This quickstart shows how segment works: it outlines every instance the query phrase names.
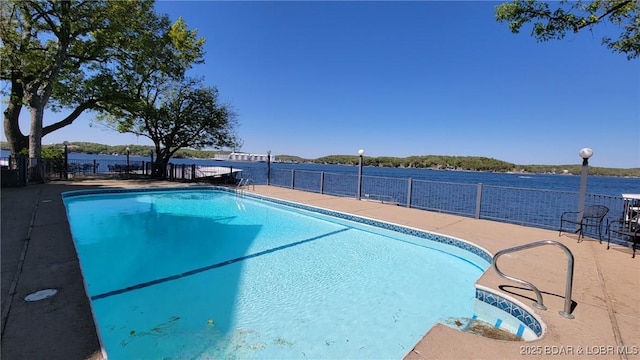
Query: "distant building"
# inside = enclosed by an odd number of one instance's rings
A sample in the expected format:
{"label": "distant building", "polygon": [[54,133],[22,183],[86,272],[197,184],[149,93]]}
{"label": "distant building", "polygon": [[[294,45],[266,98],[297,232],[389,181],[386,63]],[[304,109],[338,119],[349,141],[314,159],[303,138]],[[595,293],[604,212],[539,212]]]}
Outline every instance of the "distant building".
{"label": "distant building", "polygon": [[[229,154],[215,154],[214,160],[235,161],[246,161],[263,162],[267,162],[269,154],[257,154],[238,152],[233,152]],[[276,159],[274,155],[270,155],[270,162],[276,162]]]}

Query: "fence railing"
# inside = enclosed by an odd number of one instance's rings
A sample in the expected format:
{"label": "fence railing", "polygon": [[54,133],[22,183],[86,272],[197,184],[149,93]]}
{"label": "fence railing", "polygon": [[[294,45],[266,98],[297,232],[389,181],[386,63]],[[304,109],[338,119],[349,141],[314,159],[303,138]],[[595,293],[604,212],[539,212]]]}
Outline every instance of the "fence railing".
{"label": "fence railing", "polygon": [[[61,160],[48,160],[41,161],[45,172],[43,172],[45,180],[70,179],[89,176],[90,175],[150,175],[150,163],[143,161],[107,160],[73,160],[69,159],[66,164]],[[0,163],[8,163],[10,168],[13,161],[11,157],[6,160],[0,158]]]}
{"label": "fence railing", "polygon": [[13,187],[24,186],[27,184],[28,174],[28,159],[25,157],[0,157],[0,167],[2,171],[0,178],[2,187]]}
{"label": "fence railing", "polygon": [[[461,183],[442,182],[392,177],[366,176],[362,175],[360,200],[372,201],[425,210],[555,230],[560,229],[560,218],[563,212],[578,210],[579,193],[575,192]],[[343,197],[357,197],[359,177],[355,174],[289,169],[271,169],[268,180],[266,167],[225,167],[178,164],[170,164],[164,169],[158,170],[166,179],[180,181],[202,181],[235,184],[242,178],[251,179],[253,184],[263,184]],[[153,174],[155,164],[143,161],[105,160],[68,160],[66,176],[70,178],[100,174],[120,176],[149,176]],[[610,209],[604,222],[604,226],[610,222],[622,219],[626,201],[620,196],[586,194],[585,205],[604,205]],[[45,163],[47,179],[65,178],[65,166],[58,163]],[[597,229],[589,227],[584,229],[587,236],[597,237]],[[613,241],[625,240],[623,235],[612,232],[611,237]],[[0,158],[0,163],[7,162]]]}
{"label": "fence railing", "polygon": [[[400,178],[369,176],[362,175],[361,200],[376,201],[425,210],[503,222],[526,226],[556,230],[560,229],[560,218],[563,212],[578,210],[579,192],[523,188],[475,184],[442,182]],[[270,185],[337,196],[357,197],[358,176],[353,174],[276,169],[271,171]],[[610,209],[603,223],[605,227],[612,221],[622,219],[626,200],[619,196],[586,194],[585,205],[604,205]],[[598,238],[598,230],[592,227],[585,227],[585,235]],[[619,242],[625,238],[618,234],[612,233],[611,240]]]}

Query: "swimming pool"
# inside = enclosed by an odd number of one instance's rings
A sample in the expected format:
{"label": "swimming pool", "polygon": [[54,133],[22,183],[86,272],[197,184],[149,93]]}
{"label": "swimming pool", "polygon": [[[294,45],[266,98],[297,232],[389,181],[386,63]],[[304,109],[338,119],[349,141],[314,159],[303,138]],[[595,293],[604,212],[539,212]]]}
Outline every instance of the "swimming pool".
{"label": "swimming pool", "polygon": [[474,283],[490,264],[490,256],[483,250],[465,242],[377,221],[280,201],[267,201],[252,196],[240,197],[231,192],[209,188],[180,189],[113,190],[70,192],[63,194],[71,229],[102,344],[110,359],[151,358],[402,358],[435,323],[473,313],[475,293]]}

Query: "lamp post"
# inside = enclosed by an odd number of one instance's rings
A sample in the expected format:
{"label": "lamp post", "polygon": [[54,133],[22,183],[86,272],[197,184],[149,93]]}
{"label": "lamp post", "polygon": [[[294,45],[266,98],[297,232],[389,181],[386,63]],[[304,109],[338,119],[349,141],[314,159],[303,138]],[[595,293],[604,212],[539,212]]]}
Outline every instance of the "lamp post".
{"label": "lamp post", "polygon": [[64,147],[64,179],[67,180],[68,178],[68,147],[69,143],[68,141],[64,141],[63,143]]}
{"label": "lamp post", "polygon": [[584,148],[579,151],[579,156],[583,159],[581,175],[581,183],[580,183],[578,211],[579,211],[578,217],[577,221],[581,221],[583,216],[582,212],[584,209],[586,190],[588,170],[588,160],[593,154],[593,150],[590,148]]}
{"label": "lamp post", "polygon": [[[150,152],[150,163],[151,175],[153,175],[153,168],[154,160],[153,149],[151,149]],[[146,174],[146,169],[145,167],[145,176]]]}
{"label": "lamp post", "polygon": [[128,147],[126,147],[126,170],[127,174],[129,174],[130,164],[130,148]]}
{"label": "lamp post", "polygon": [[357,200],[361,199],[362,182],[362,178],[363,160],[364,151],[365,150],[361,149],[358,151],[359,157],[358,180],[357,193]]}

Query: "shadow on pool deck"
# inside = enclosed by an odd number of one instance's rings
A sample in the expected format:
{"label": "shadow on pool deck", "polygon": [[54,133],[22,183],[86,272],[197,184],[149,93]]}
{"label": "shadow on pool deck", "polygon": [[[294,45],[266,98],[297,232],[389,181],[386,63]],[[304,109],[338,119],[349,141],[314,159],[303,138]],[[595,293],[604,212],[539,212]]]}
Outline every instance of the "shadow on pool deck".
{"label": "shadow on pool deck", "polygon": [[[6,359],[102,359],[102,355],[88,299],[86,295],[77,257],[71,237],[61,193],[65,191],[104,187],[160,186],[164,184],[145,181],[100,181],[56,182],[17,188],[3,188],[1,192],[1,287],[2,321],[1,358]],[[27,295],[36,291],[49,288],[57,289],[57,294],[44,300],[31,302],[23,300]],[[177,186],[174,182],[168,185]]]}
{"label": "shadow on pool deck", "polygon": [[[528,358],[545,358],[562,353],[575,358],[622,359],[640,359],[640,258],[631,259],[631,249],[614,245],[610,250],[591,238],[578,244],[574,235],[558,236],[558,232],[417,210],[385,204],[266,186],[255,186],[255,193],[395,223],[468,240],[494,253],[501,249],[538,240],[557,240],[569,247],[575,256],[575,269],[573,299],[576,303],[573,320],[564,319],[557,312],[563,308],[566,264],[564,253],[554,247],[544,247],[504,256],[500,261],[501,271],[531,281],[542,291],[548,310],[528,309],[539,315],[548,327],[545,336],[534,342],[497,341],[458,331],[444,325],[436,325],[411,349],[407,349],[407,359],[478,359],[517,358],[524,355]],[[161,186],[184,186],[176,183],[141,181],[90,180],[63,182],[3,189],[1,193],[2,291],[2,332],[1,355],[3,359],[103,359],[90,308],[60,194],[65,191],[98,187],[121,188]],[[497,276],[490,268],[479,280],[479,284],[516,299],[528,306],[534,296],[531,292]],[[56,296],[37,302],[23,301],[28,294],[46,288],[58,289]]]}

